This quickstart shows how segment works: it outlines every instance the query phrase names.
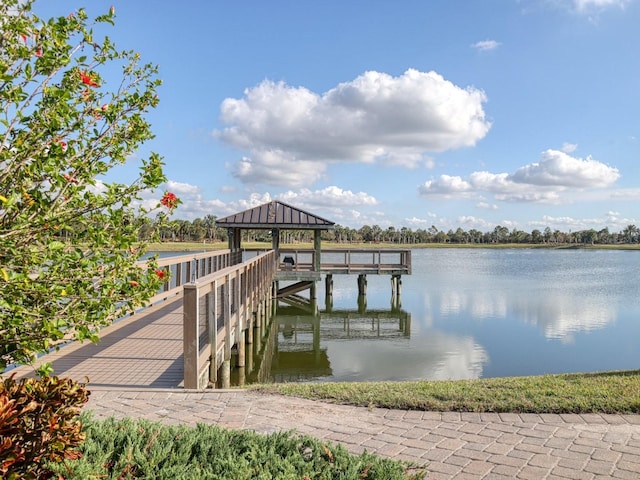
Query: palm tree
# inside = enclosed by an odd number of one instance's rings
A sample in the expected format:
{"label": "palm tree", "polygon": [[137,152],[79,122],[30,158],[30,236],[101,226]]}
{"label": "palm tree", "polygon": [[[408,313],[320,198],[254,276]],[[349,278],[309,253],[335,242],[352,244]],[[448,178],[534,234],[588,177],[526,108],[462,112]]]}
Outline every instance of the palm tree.
{"label": "palm tree", "polygon": [[203,222],[203,226],[206,231],[206,239],[212,242],[215,241],[216,225],[216,216],[209,214],[204,217]]}
{"label": "palm tree", "polygon": [[634,226],[636,225],[631,224],[626,227],[622,232],[623,240],[624,238],[625,243],[637,243],[638,241],[638,236],[639,232],[638,227]]}

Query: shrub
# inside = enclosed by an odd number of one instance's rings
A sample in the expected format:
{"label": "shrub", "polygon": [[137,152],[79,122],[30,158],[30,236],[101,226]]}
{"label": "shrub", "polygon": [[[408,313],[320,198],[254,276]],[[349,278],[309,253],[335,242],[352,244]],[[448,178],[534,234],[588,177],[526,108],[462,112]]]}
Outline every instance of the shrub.
{"label": "shrub", "polygon": [[65,459],[78,458],[80,454],[76,449],[86,439],[78,416],[81,408],[88,400],[89,392],[80,384],[70,379],[63,379],[56,377],[33,378],[23,379],[17,382],[12,375],[0,382],[0,473],[3,479],[37,479],[46,473],[46,462],[58,463]]}
{"label": "shrub", "polygon": [[87,438],[81,448],[83,456],[64,465],[51,465],[52,470],[70,480],[77,479],[98,478],[105,480],[144,479],[165,480],[223,480],[227,479],[298,480],[308,479],[325,480],[407,480],[424,478],[424,472],[409,473],[403,463],[379,457],[366,452],[358,456],[349,454],[341,445],[327,444],[311,437],[285,432],[263,435],[249,431],[227,430],[214,425],[200,424],[194,428],[186,426],[168,426],[145,420],[122,419],[118,420],[112,418],[102,421],[87,419],[83,417]]}

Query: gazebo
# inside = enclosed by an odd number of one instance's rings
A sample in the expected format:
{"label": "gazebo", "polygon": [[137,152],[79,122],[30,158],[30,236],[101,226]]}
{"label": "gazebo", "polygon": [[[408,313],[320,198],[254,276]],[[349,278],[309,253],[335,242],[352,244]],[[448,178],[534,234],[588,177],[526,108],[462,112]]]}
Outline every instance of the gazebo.
{"label": "gazebo", "polygon": [[235,262],[240,262],[242,249],[241,245],[242,237],[241,233],[243,229],[257,229],[270,230],[272,234],[272,247],[276,253],[276,258],[279,258],[280,245],[279,247],[280,230],[314,230],[314,266],[313,271],[319,274],[321,261],[321,231],[335,228],[336,223],[280,201],[275,200],[256,207],[216,220],[217,226],[228,228],[229,248]]}

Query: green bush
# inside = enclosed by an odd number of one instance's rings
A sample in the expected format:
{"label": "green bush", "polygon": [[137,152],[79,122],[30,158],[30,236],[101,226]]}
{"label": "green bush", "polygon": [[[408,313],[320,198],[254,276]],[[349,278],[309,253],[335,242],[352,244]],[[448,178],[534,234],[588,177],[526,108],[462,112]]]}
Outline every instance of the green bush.
{"label": "green bush", "polygon": [[86,439],[78,417],[81,407],[87,402],[89,393],[83,386],[72,380],[53,377],[23,379],[18,382],[12,376],[0,382],[0,473],[3,479],[32,479],[41,478],[46,472],[45,464],[54,464],[66,459],[78,458],[79,453],[75,449]]}
{"label": "green bush", "polygon": [[186,426],[167,426],[144,420],[117,420],[85,421],[86,440],[81,448],[82,458],[59,465],[51,465],[52,470],[68,479],[155,479],[162,480],[215,479],[302,480],[307,479],[400,480],[424,478],[422,473],[408,474],[404,464],[367,453],[357,456],[350,455],[344,447],[325,444],[311,437],[297,435],[290,432],[264,435],[246,431],[229,431],[216,426],[201,424],[194,428]]}

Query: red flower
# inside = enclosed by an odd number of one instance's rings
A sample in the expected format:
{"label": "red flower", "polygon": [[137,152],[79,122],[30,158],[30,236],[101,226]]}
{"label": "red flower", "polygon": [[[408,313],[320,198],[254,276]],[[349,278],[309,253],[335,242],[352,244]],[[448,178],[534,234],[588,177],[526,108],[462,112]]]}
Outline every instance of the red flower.
{"label": "red flower", "polygon": [[25,44],[27,43],[27,40],[28,38],[26,34],[20,34],[20,36]]}
{"label": "red flower", "polygon": [[166,192],[160,201],[161,204],[171,210],[177,207],[179,201],[175,194],[174,194],[170,192]]}
{"label": "red flower", "polygon": [[91,87],[99,87],[98,83],[93,80],[90,76],[83,72],[80,72],[81,82]]}
{"label": "red flower", "polygon": [[155,270],[154,274],[155,273],[158,277],[161,281],[166,276],[166,272],[164,270],[158,269],[159,270]]}
{"label": "red flower", "polygon": [[78,184],[78,180],[74,178],[74,177],[70,175],[65,173],[63,176],[67,181],[74,184]]}
{"label": "red flower", "polygon": [[41,57],[43,53],[42,49],[43,48],[39,47],[36,52],[36,57]]}

